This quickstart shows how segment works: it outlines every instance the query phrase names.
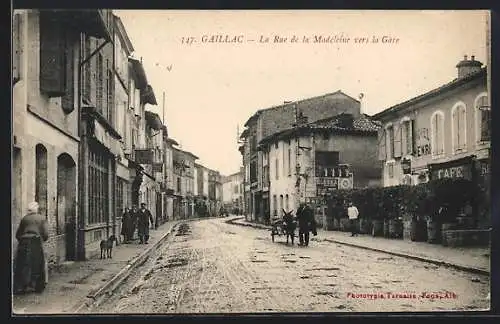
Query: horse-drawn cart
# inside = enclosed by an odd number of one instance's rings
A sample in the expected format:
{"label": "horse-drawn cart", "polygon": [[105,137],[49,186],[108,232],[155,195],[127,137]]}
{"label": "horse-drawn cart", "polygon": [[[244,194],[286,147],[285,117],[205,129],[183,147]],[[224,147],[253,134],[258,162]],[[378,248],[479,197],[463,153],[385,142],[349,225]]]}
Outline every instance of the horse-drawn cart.
{"label": "horse-drawn cart", "polygon": [[285,213],[285,217],[273,220],[271,226],[271,234],[272,242],[274,242],[276,235],[280,236],[285,235],[287,240],[287,245],[290,237],[293,246],[295,234],[296,223],[291,213]]}

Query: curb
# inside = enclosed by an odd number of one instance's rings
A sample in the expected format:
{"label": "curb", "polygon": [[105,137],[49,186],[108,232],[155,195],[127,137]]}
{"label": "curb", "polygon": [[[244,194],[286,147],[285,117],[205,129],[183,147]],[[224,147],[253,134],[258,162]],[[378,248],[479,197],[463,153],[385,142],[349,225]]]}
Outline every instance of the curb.
{"label": "curb", "polygon": [[[433,264],[441,266],[444,266],[471,273],[490,276],[491,275],[490,271],[478,268],[470,267],[448,262],[425,257],[402,253],[390,251],[369,247],[362,245],[354,244],[336,240],[330,239],[325,238],[324,241],[340,244],[357,248],[383,253],[405,258]],[[268,229],[271,227],[265,227],[265,225],[242,223],[235,222],[242,219],[245,217],[237,218],[226,221],[226,223],[234,225],[244,226],[257,228],[262,229]]]}
{"label": "curb", "polygon": [[196,218],[194,219],[188,219],[178,220],[158,241],[133,260],[129,261],[127,265],[96,291],[95,293],[87,295],[87,298],[91,301],[84,302],[72,308],[69,312],[72,313],[78,313],[85,309],[99,304],[106,296],[110,296],[118,286],[130,276],[131,272],[146,262],[149,257],[167,240],[170,235],[180,224],[193,221],[205,219],[210,219],[208,218]]}

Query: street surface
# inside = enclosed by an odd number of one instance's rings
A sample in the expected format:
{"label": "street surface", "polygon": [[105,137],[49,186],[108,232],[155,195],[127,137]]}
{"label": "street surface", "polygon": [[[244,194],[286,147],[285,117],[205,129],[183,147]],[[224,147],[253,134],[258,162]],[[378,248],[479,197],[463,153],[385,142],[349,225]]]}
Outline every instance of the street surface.
{"label": "street surface", "polygon": [[320,312],[407,311],[484,310],[490,308],[486,297],[489,291],[489,277],[459,271],[390,255],[322,241],[320,237],[314,238],[309,247],[287,246],[285,237],[276,237],[276,242],[272,243],[269,231],[224,223],[226,219],[209,219],[182,224],[165,245],[129,278],[125,284],[105,303],[89,311],[93,313],[191,313],[252,312]]}

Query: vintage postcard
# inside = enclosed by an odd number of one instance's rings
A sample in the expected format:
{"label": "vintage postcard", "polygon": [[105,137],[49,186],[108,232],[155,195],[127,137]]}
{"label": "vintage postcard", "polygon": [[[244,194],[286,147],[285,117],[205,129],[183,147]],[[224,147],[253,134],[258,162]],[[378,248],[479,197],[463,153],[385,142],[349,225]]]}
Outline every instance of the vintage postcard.
{"label": "vintage postcard", "polygon": [[252,10],[62,10],[15,9],[12,13],[12,143],[12,312],[15,316],[30,314],[110,314],[331,313],[481,311],[490,310],[490,167],[491,163],[490,26],[488,11]]}

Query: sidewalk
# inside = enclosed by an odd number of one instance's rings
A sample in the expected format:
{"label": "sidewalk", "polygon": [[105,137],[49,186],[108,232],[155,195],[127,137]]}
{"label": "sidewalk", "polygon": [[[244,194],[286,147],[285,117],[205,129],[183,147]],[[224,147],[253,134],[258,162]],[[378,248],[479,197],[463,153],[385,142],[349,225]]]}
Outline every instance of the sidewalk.
{"label": "sidewalk", "polygon": [[129,244],[121,244],[113,248],[113,259],[99,259],[100,256],[83,262],[69,262],[64,264],[58,269],[51,273],[47,287],[42,295],[32,294],[13,296],[12,307],[13,314],[23,314],[36,313],[41,314],[70,313],[74,312],[77,307],[82,305],[88,300],[87,296],[94,294],[107,284],[118,274],[131,264],[142,254],[146,251],[152,248],[181,221],[175,220],[161,225],[155,230],[150,230],[150,239],[148,245],[142,245],[137,242]]}
{"label": "sidewalk", "polygon": [[[320,229],[317,237],[312,237],[311,240],[326,241],[385,253],[440,265],[447,265],[462,270],[479,274],[490,275],[490,249],[486,247],[455,248],[423,242],[415,242],[398,239],[390,239],[368,235],[361,235],[351,238],[350,233],[335,231],[327,231]],[[270,229],[270,226],[250,223],[241,217],[231,217],[230,223],[264,229]]]}

